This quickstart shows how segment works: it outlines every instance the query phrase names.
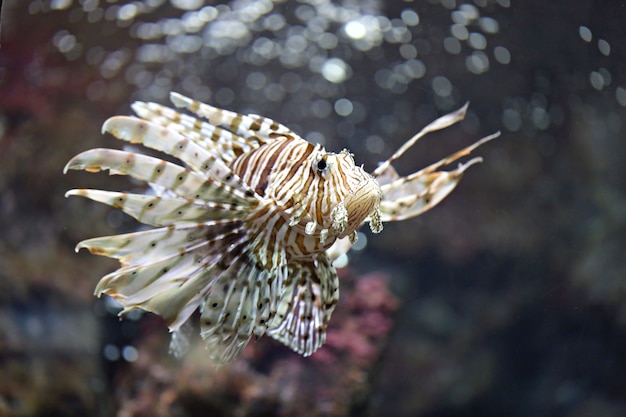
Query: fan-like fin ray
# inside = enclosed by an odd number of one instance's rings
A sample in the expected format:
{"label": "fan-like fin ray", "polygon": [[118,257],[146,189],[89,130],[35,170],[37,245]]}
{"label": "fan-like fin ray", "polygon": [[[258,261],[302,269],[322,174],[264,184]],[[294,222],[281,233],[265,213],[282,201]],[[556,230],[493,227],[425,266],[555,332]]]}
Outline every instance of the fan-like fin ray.
{"label": "fan-like fin ray", "polygon": [[[500,136],[500,131],[482,138],[474,143],[444,158],[437,162],[432,164],[425,168],[405,177],[407,181],[410,181],[421,176],[429,174],[434,172],[441,167],[448,165],[469,154],[476,149],[486,143]],[[483,158],[479,157],[464,164],[469,166],[476,162],[481,162]]]}
{"label": "fan-like fin ray", "polygon": [[218,127],[189,115],[180,113],[168,107],[153,102],[135,102],[132,106],[133,110],[141,117],[158,125],[171,129],[192,140],[229,164],[242,154],[257,148],[267,142],[269,138],[249,135],[244,137],[230,131],[225,128]]}
{"label": "fan-like fin ray", "polygon": [[66,196],[76,195],[109,205],[123,211],[139,221],[143,223],[155,226],[167,226],[186,222],[199,223],[214,220],[240,218],[244,218],[249,212],[248,208],[232,205],[207,202],[199,200],[183,199],[175,197],[168,197],[86,189],[75,189],[67,192]]}
{"label": "fan-like fin ray", "polygon": [[383,197],[380,206],[381,214],[381,220],[385,222],[405,219],[417,216],[435,206],[440,202],[456,187],[465,171],[471,166],[482,161],[482,157],[477,157],[459,165],[454,171],[436,171],[443,166],[448,165],[469,154],[476,148],[499,136],[499,132],[480,140],[469,146],[460,150],[421,170],[405,177],[398,178],[391,182],[381,186]]}
{"label": "fan-like fin ray", "polygon": [[[214,225],[202,230],[185,230],[197,236],[204,235],[206,239],[198,239],[194,245],[179,248],[178,252],[150,244],[152,236],[143,232],[126,235],[118,241],[133,241],[123,246],[137,248],[141,255],[123,255],[143,257],[137,263],[120,269],[102,278],[96,289],[96,295],[107,294],[115,298],[124,308],[121,315],[138,308],[161,315],[172,331],[177,331],[195,309],[200,307],[202,315],[201,321],[202,333],[217,364],[228,362],[243,348],[253,333],[262,336],[275,306],[271,301],[275,300],[286,267],[279,265],[269,270],[260,267],[251,248],[249,228],[234,224],[219,224],[218,230],[213,231]],[[175,231],[171,231],[170,239],[175,236]],[[146,244],[142,251],[142,244]]]}
{"label": "fan-like fin ray", "polygon": [[193,100],[178,93],[172,92],[170,98],[174,105],[180,108],[184,108],[208,121],[212,125],[222,127],[238,135],[247,139],[251,137],[264,143],[279,135],[293,136],[294,134],[289,128],[271,119],[262,116],[254,115],[245,116],[231,111],[221,109]]}
{"label": "fan-like fin ray", "polygon": [[230,361],[239,354],[246,345],[253,334],[259,337],[263,335],[275,309],[274,301],[281,290],[279,283],[284,279],[286,267],[282,264],[270,269],[261,268],[255,260],[255,253],[247,249],[218,277],[212,290],[206,297],[201,306],[201,335],[206,342],[210,357],[218,366]]}
{"label": "fan-like fin ray", "polygon": [[204,176],[175,164],[153,157],[135,153],[110,149],[93,149],[81,153],[70,160],[63,171],[71,169],[77,170],[81,169],[91,172],[97,172],[103,170],[109,170],[111,175],[122,174],[160,186],[171,191],[180,197],[187,199],[202,200],[225,204],[235,204],[249,207],[258,202],[253,194]]}
{"label": "fan-like fin ray", "polygon": [[80,242],[75,249],[79,250],[85,248],[94,254],[118,259],[123,267],[152,263],[156,259],[186,252],[199,245],[203,245],[207,253],[216,253],[225,245],[232,243],[236,240],[235,236],[244,230],[244,222],[236,220],[219,220],[198,224],[177,225],[131,233],[93,238]]}
{"label": "fan-like fin ray", "polygon": [[304,356],[309,356],[325,343],[326,335],[326,328],[339,297],[339,284],[337,274],[328,257],[324,254],[319,254],[314,261],[290,264],[287,278],[284,283],[283,289],[276,314],[269,327],[267,334]]}
{"label": "fan-like fin ray", "polygon": [[252,191],[241,180],[221,159],[213,155],[209,151],[171,129],[165,128],[138,118],[127,116],[115,116],[105,121],[102,128],[103,132],[108,132],[119,139],[133,143],[139,143],[149,148],[163,152],[179,159],[199,174],[222,182],[235,188],[248,192]]}
{"label": "fan-like fin ray", "polygon": [[141,308],[161,314],[163,312],[152,309],[146,308],[148,301],[161,293],[168,293],[176,288],[184,285],[205,266],[203,249],[198,247],[178,254],[163,255],[157,252],[153,254],[154,259],[145,263],[121,268],[103,277],[98,284],[95,290],[95,295],[107,294],[119,301],[125,309]]}
{"label": "fan-like fin ray", "polygon": [[[401,220],[417,216],[437,205],[454,189],[459,182],[463,173],[467,168],[475,163],[481,162],[477,157],[465,164],[460,165],[458,169],[449,172],[445,171],[437,172],[422,176],[411,183],[407,183],[398,185],[399,189],[393,189],[394,194],[400,196],[394,199],[383,199],[380,204],[381,218],[382,222]],[[406,195],[401,194],[402,188],[409,189],[420,189],[420,191],[416,191]],[[383,194],[386,186],[382,186]],[[388,185],[393,187],[393,183]]]}
{"label": "fan-like fin ray", "polygon": [[[464,106],[457,110],[442,116],[430,123],[406,142],[389,158],[378,166],[371,175],[377,177],[383,175],[388,168],[391,167],[392,162],[400,157],[420,139],[429,133],[446,128],[464,119],[469,103],[466,103]],[[380,183],[382,186],[384,183]]]}

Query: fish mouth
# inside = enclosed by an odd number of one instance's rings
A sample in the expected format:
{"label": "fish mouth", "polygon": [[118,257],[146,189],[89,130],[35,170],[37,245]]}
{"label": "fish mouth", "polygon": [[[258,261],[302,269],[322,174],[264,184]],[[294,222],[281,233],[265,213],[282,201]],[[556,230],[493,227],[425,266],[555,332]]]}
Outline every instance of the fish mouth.
{"label": "fish mouth", "polygon": [[366,218],[379,206],[382,199],[382,191],[376,180],[371,177],[364,181],[354,190],[345,197],[344,201],[344,205],[348,213],[348,225],[344,235],[348,235],[357,230]]}

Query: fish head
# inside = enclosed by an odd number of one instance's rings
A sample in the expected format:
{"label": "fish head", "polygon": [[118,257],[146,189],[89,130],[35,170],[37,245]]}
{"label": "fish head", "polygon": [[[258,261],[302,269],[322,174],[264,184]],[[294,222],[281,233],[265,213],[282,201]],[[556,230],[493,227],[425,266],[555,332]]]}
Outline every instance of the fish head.
{"label": "fish head", "polygon": [[313,155],[311,162],[311,169],[320,179],[320,184],[317,188],[318,192],[314,198],[318,199],[318,206],[322,207],[327,206],[322,212],[329,214],[323,223],[333,229],[337,234],[337,239],[352,235],[368,217],[372,217],[377,213],[382,197],[382,191],[377,181],[360,166],[356,165],[353,155],[345,149],[339,153],[327,152],[323,150]]}

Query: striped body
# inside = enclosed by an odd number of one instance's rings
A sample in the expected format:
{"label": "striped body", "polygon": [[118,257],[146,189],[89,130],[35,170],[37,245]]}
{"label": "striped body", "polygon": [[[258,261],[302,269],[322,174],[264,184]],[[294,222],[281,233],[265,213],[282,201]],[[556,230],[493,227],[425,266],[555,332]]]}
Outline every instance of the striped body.
{"label": "striped body", "polygon": [[436,169],[463,156],[493,137],[489,137],[407,177],[399,178],[390,163],[428,131],[440,129],[461,120],[464,110],[444,116],[426,127],[371,175],[360,168],[346,149],[336,154],[307,142],[281,124],[259,116],[244,116],[203,104],[174,93],[170,96],[176,106],[188,109],[194,117],[154,103],[134,103],[133,108],[140,118],[117,116],[106,121],[102,129],[122,140],[138,143],[178,158],[184,165],[174,164],[154,157],[123,151],[96,149],[80,153],[69,162],[65,169],[109,170],[111,174],[128,175],[151,184],[156,195],[126,193],[79,189],[68,192],[110,205],[155,228],[147,231],[84,240],[77,247],[120,260],[121,268],[100,279],[95,294],[109,294],[124,306],[121,314],[139,308],[162,315],[173,333],[173,350],[179,350],[180,328],[197,308],[200,312],[201,335],[206,341],[210,356],[218,365],[232,360],[247,344],[252,335],[267,334],[306,356],[324,344],[327,324],[338,299],[338,281],[332,260],[349,249],[361,224],[368,221],[374,234],[382,231],[382,222],[416,216],[437,204],[455,187],[465,169],[480,160],[476,158],[449,172]]}
{"label": "striped body", "polygon": [[[382,197],[379,185],[372,177],[361,168],[355,165],[352,155],[345,150],[339,154],[327,153],[321,145],[315,146],[297,137],[284,136],[242,156],[234,161],[231,167],[233,171],[260,196],[279,208],[280,219],[274,219],[275,223],[273,227],[278,238],[284,244],[289,260],[296,259],[305,260],[313,254],[323,252],[331,246],[337,238],[353,235],[370,213],[376,211]],[[335,219],[337,213],[344,209],[347,213],[347,224],[342,224]]]}

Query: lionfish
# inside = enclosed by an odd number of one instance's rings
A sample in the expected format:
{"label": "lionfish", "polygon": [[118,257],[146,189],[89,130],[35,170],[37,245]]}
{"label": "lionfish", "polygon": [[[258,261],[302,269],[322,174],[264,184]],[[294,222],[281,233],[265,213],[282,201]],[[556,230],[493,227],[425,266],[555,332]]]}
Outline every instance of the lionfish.
{"label": "lionfish", "polygon": [[150,184],[155,192],[143,194],[85,189],[68,190],[66,196],[77,195],[118,208],[138,221],[156,228],[137,232],[89,239],[79,243],[75,249],[87,248],[91,253],[119,259],[120,268],[100,279],[94,294],[108,294],[123,306],[120,316],[139,308],[162,316],[172,333],[172,349],[179,350],[183,323],[199,308],[201,332],[211,358],[217,366],[229,362],[241,352],[253,336],[268,335],[307,357],[325,343],[327,326],[339,296],[339,283],[333,260],[350,249],[362,224],[367,222],[373,234],[381,232],[384,222],[412,218],[435,206],[455,188],[465,170],[482,159],[478,156],[447,172],[438,168],[452,163],[498,135],[491,135],[411,175],[399,177],[391,163],[423,136],[463,120],[467,106],[437,119],[418,133],[370,174],[356,164],[348,149],[335,154],[305,140],[285,126],[265,117],[239,114],[204,104],[173,92],[170,101],[194,116],[154,103],[136,102],[131,106],[139,117],[116,116],[107,120],[101,129],[122,140],[156,150],[182,161],[183,165],[135,152],[96,148],[79,154],[69,161],[63,172],[71,169],[127,175]]}

